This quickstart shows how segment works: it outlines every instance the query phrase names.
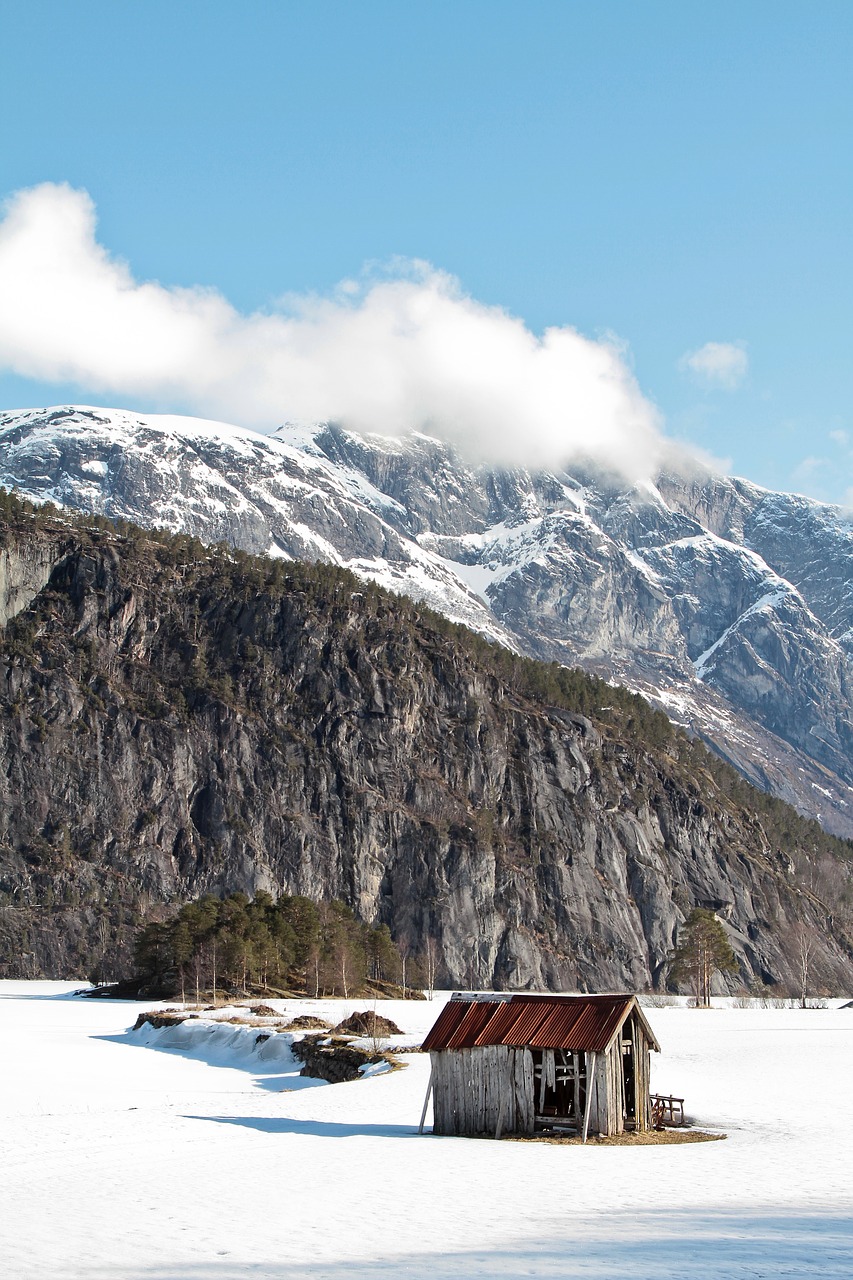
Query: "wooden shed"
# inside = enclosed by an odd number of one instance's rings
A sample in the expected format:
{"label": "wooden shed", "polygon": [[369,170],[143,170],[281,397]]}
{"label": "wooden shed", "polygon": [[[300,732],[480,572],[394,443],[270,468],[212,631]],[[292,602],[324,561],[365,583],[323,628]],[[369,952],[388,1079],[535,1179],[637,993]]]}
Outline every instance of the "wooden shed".
{"label": "wooden shed", "polygon": [[650,1050],[661,1051],[657,1040],[634,995],[608,995],[456,994],[445,1006],[422,1045],[431,1055],[431,1075],[421,1123],[422,1130],[431,1091],[433,1099],[434,1134],[499,1135],[503,1132],[531,1135],[539,1129],[573,1130],[585,1139],[589,1133],[612,1136],[628,1130],[643,1131],[651,1129]]}

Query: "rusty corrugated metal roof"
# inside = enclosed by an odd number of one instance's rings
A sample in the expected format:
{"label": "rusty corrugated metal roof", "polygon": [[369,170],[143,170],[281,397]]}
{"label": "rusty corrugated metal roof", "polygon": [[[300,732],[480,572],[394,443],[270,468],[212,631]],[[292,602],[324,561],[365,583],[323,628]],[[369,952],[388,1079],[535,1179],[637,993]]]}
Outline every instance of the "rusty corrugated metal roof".
{"label": "rusty corrugated metal roof", "polygon": [[423,1043],[424,1050],[459,1049],[503,1044],[517,1047],[556,1048],[575,1051],[605,1051],[635,1006],[652,1045],[658,1050],[659,1046],[633,995],[583,995],[571,996],[519,994],[497,1002],[455,999],[445,1006]]}

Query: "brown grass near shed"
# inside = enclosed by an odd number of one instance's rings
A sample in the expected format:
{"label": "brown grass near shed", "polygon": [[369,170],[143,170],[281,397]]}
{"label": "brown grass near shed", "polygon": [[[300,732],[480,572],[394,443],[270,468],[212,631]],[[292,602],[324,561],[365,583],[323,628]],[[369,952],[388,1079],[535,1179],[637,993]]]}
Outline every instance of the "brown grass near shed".
{"label": "brown grass near shed", "polygon": [[[585,1146],[625,1146],[634,1147],[652,1145],[671,1145],[690,1144],[719,1141],[728,1138],[726,1133],[710,1133],[706,1131],[679,1128],[638,1132],[627,1132],[609,1137],[594,1135],[588,1137]],[[575,1134],[566,1135],[543,1133],[533,1136],[520,1136],[506,1135],[507,1140],[523,1142],[534,1142],[558,1145],[584,1145],[581,1138]]]}

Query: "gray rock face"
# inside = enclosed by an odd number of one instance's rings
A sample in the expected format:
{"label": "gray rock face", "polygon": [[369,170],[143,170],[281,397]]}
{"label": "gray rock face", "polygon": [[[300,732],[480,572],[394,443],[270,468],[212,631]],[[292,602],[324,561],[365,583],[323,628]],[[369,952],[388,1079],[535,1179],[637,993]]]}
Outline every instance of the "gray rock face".
{"label": "gray rock face", "polygon": [[62,548],[54,542],[46,540],[35,540],[23,546],[0,547],[0,626],[5,626],[7,622],[29,606],[48,581],[55,565],[62,554]]}
{"label": "gray rock face", "polygon": [[284,428],[272,438],[214,424],[101,410],[59,409],[0,416],[0,481],[36,498],[192,533],[207,543],[224,539],[253,552],[336,563],[421,601],[520,652],[594,670],[641,692],[703,737],[750,778],[841,835],[853,836],[853,529],[840,510],[706,472],[660,475],[656,486],[627,490],[589,474],[533,474],[466,468],[443,444],[419,435],[400,441],[350,435],[334,427]]}
{"label": "gray rock face", "polygon": [[[5,972],[71,972],[97,949],[96,921],[107,917],[111,942],[142,903],[182,900],[206,891],[287,892],[347,900],[365,920],[385,923],[415,950],[437,941],[443,982],[522,988],[640,989],[660,982],[680,923],[694,904],[722,905],[744,982],[795,982],[796,959],[789,946],[792,925],[804,921],[818,937],[812,981],[841,988],[853,975],[847,948],[826,929],[826,906],[802,884],[758,823],[693,764],[631,744],[603,722],[531,701],[405,602],[353,590],[351,579],[315,587],[304,577],[289,585],[237,568],[229,575],[204,561],[187,565],[161,549],[96,534],[65,550],[29,614],[28,648],[12,623],[0,637],[0,949]],[[15,542],[20,563],[28,560],[29,538]]]}

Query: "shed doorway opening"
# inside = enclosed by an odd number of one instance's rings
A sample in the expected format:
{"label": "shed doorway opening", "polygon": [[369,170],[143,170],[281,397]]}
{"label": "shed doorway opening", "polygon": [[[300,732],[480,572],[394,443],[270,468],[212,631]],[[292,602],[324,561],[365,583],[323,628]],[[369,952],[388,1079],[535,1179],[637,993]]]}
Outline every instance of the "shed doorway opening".
{"label": "shed doorway opening", "polygon": [[573,1127],[579,1134],[582,1128],[587,1088],[586,1055],[561,1049],[532,1049],[536,1124],[550,1127]]}
{"label": "shed doorway opening", "polygon": [[635,1065],[634,1039],[633,1035],[634,1029],[633,1019],[628,1019],[623,1027],[621,1043],[622,1065],[622,1092],[624,1121],[626,1129],[635,1130],[637,1126],[637,1085]]}

